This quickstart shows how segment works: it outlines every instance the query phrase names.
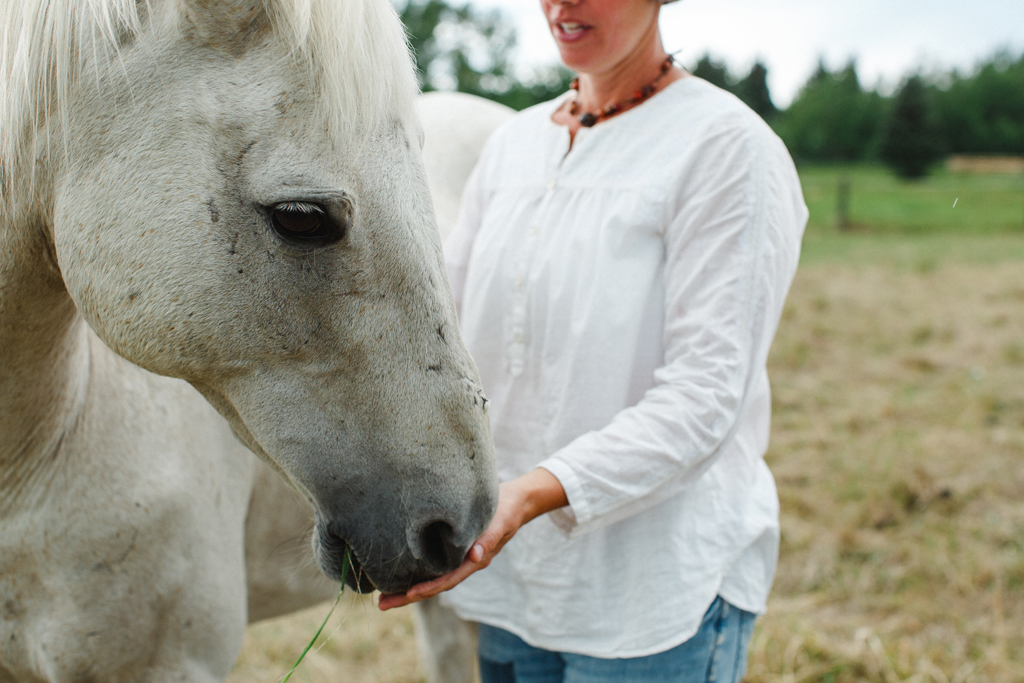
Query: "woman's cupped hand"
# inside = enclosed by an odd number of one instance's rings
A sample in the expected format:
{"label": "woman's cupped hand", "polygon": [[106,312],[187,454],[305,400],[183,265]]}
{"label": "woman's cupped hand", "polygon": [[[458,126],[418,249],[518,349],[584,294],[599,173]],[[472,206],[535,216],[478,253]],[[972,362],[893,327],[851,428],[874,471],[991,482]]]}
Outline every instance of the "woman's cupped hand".
{"label": "woman's cupped hand", "polygon": [[406,593],[381,595],[378,606],[382,611],[415,603],[435,596],[454,587],[474,573],[486,567],[523,525],[543,514],[568,504],[565,492],[557,478],[545,469],[537,468],[518,478],[501,484],[499,488],[499,499],[495,514],[487,528],[471,547],[461,565],[453,571],[429,581],[412,586]]}

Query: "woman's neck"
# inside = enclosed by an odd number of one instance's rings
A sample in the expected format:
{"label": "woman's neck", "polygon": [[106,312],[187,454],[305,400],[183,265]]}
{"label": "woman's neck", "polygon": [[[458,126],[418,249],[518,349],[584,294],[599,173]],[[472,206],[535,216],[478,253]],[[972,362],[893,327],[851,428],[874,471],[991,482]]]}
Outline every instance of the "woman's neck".
{"label": "woman's neck", "polygon": [[[604,70],[580,71],[575,111],[595,113],[603,111],[606,107],[629,100],[644,86],[655,82],[655,94],[673,82],[687,76],[686,72],[674,65],[659,79],[662,67],[668,55],[663,47],[659,34],[655,33],[654,38],[616,64]],[[570,113],[574,100],[570,98],[551,116],[554,122],[568,127],[570,135],[570,150],[576,134],[582,126],[577,116]],[[632,106],[625,106],[620,111],[627,111]]]}
{"label": "woman's neck", "polygon": [[[599,111],[609,106],[629,99],[644,86],[653,82],[659,75],[667,57],[659,35],[655,33],[651,40],[644,41],[624,59],[604,69],[579,73],[579,88],[577,96],[577,105],[581,111]],[[681,70],[674,68],[656,83],[659,89],[682,76]]]}

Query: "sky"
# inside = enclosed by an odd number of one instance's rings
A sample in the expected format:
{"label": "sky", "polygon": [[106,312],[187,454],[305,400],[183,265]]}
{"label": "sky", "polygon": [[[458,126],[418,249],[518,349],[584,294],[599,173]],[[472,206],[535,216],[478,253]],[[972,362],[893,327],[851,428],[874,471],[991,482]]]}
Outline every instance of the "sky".
{"label": "sky", "polygon": [[[1024,0],[747,0],[681,0],[662,9],[661,26],[666,49],[678,52],[683,64],[692,64],[707,51],[726,62],[734,74],[744,75],[757,58],[768,66],[770,88],[776,105],[786,107],[822,57],[832,70],[843,66],[855,57],[862,83],[868,87],[879,86],[888,93],[912,70],[943,71],[956,67],[966,71],[1001,48],[1008,48],[1016,57],[1024,52]],[[557,53],[536,0],[470,0],[470,4],[481,9],[499,7],[516,25],[519,42],[517,61],[523,67],[557,62]]]}

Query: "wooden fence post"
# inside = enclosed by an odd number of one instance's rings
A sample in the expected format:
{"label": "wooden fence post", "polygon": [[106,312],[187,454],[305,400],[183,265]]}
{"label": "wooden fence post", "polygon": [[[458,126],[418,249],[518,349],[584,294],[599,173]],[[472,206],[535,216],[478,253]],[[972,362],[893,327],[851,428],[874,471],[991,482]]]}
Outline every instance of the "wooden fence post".
{"label": "wooden fence post", "polygon": [[847,231],[850,226],[849,214],[850,202],[851,182],[847,172],[842,172],[839,177],[837,189],[836,220],[837,229],[841,232]]}

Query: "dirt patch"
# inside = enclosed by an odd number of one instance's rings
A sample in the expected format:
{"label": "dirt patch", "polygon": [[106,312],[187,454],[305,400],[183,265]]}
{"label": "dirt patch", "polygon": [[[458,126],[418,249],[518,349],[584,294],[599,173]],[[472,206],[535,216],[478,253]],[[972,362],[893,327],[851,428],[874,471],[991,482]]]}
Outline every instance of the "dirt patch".
{"label": "dirt patch", "polygon": [[948,158],[946,162],[946,169],[952,172],[981,174],[988,173],[996,173],[1007,174],[1024,173],[1024,158],[1007,156],[973,156],[955,155]]}

